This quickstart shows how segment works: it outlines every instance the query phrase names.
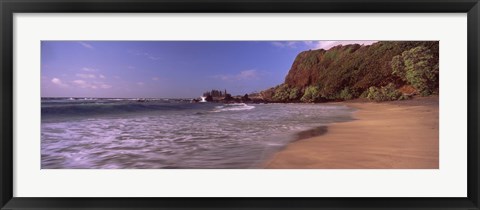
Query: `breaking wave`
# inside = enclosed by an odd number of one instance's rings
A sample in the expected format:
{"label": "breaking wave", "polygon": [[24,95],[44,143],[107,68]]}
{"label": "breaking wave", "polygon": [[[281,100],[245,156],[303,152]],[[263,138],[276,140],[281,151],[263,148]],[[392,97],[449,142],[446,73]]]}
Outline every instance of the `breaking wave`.
{"label": "breaking wave", "polygon": [[255,108],[255,106],[244,104],[246,103],[234,103],[232,104],[227,104],[220,106],[216,106],[213,112],[220,112],[231,111],[235,111],[250,110]]}

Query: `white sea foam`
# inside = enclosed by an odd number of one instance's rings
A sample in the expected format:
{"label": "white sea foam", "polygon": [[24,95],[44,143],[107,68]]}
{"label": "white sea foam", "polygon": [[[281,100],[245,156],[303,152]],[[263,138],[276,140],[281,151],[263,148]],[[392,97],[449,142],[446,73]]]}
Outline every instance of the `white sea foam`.
{"label": "white sea foam", "polygon": [[220,112],[231,111],[235,111],[250,110],[255,108],[255,106],[244,104],[246,103],[235,103],[231,104],[227,104],[223,106],[216,106],[214,111],[212,112]]}

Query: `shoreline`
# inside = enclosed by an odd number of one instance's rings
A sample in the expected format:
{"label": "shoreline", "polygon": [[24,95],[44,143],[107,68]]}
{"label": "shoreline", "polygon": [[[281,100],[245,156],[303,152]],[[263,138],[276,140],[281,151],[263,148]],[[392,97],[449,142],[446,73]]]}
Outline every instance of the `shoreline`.
{"label": "shoreline", "polygon": [[[331,124],[320,129],[316,128],[300,132],[295,140],[288,144],[283,150],[279,151],[263,164],[263,168],[276,169],[439,169],[439,108],[438,96],[416,98],[409,100],[377,103],[354,100],[345,102],[336,102],[336,104],[345,105],[356,109],[353,114],[354,120],[346,122]],[[305,134],[303,139],[301,133]]]}

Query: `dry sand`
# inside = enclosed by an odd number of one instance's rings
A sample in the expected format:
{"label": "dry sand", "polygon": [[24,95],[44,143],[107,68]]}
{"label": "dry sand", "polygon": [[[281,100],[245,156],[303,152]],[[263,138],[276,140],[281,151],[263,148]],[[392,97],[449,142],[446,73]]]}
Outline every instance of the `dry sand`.
{"label": "dry sand", "polygon": [[403,101],[382,103],[360,102],[348,102],[343,104],[356,108],[353,121],[329,125],[325,134],[293,142],[284,149],[276,154],[271,160],[266,163],[266,168],[300,169],[431,169],[439,169],[439,127],[438,96]]}

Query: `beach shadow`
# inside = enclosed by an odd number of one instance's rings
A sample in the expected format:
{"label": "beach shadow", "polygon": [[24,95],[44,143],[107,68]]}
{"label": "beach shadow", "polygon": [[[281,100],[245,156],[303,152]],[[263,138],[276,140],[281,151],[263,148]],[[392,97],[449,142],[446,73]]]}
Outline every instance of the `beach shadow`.
{"label": "beach shadow", "polygon": [[326,126],[318,126],[320,127],[313,128],[308,130],[302,131],[296,134],[294,142],[295,141],[297,141],[313,137],[323,135],[328,132],[328,127]]}

